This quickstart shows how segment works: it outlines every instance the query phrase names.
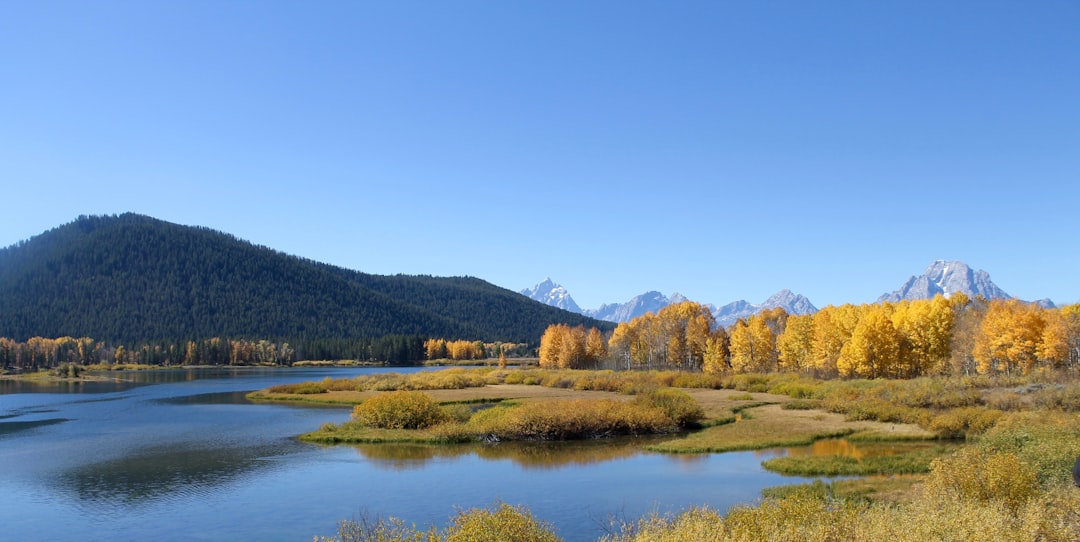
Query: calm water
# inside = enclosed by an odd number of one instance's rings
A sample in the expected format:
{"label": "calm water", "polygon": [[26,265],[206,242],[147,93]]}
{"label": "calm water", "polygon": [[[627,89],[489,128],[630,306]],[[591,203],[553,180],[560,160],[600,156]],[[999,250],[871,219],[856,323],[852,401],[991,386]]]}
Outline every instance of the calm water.
{"label": "calm water", "polygon": [[488,505],[496,501],[527,505],[538,517],[554,524],[561,536],[570,541],[596,540],[612,517],[632,519],[652,511],[673,512],[703,503],[718,508],[754,501],[765,487],[802,481],[765,472],[759,465],[768,452],[676,456],[641,452],[625,441],[540,445],[471,445],[448,447],[407,445],[319,446],[297,442],[293,437],[325,423],[346,421],[349,409],[248,404],[243,393],[276,384],[369,373],[380,369],[241,369],[119,373],[117,382],[73,384],[47,387],[0,380],[0,523],[4,540],[211,540],[310,541],[314,535],[332,535],[340,519],[394,515],[416,525],[444,524],[456,509]]}

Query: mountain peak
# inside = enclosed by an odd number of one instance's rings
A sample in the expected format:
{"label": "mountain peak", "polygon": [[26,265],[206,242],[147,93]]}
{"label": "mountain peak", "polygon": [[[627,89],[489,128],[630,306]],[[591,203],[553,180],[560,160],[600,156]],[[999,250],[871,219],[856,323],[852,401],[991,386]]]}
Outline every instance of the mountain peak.
{"label": "mountain peak", "polygon": [[803,315],[815,313],[819,310],[804,296],[794,293],[787,289],[783,289],[771,296],[761,304],[752,304],[744,300],[736,301],[720,307],[713,311],[714,318],[719,326],[728,327],[740,319],[753,315],[765,310],[776,308],[782,308],[789,314]]}
{"label": "mountain peak", "polygon": [[903,300],[913,300],[930,299],[939,294],[948,297],[959,292],[973,298],[980,296],[990,299],[1011,299],[1011,297],[992,282],[988,273],[982,270],[974,270],[962,261],[934,260],[926,269],[922,275],[910,277],[898,290],[880,296],[877,302],[897,302]]}
{"label": "mountain peak", "polygon": [[521,294],[536,301],[565,310],[579,314],[583,312],[570,295],[566,288],[552,281],[549,276],[531,289],[524,289],[520,291]]}

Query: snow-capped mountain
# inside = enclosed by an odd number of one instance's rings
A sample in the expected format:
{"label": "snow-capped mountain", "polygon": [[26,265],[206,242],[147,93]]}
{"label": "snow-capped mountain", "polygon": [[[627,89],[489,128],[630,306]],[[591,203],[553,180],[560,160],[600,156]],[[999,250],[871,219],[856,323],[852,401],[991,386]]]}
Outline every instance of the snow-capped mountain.
{"label": "snow-capped mountain", "polygon": [[[520,292],[530,298],[544,303],[598,319],[619,323],[625,323],[650,312],[655,313],[667,306],[687,301],[687,297],[675,292],[669,297],[657,291],[650,291],[635,297],[624,303],[605,304],[597,309],[580,309],[565,288],[555,283],[549,278],[530,289],[525,289]],[[759,305],[740,300],[718,308],[712,304],[705,304],[720,325],[727,327],[739,319],[747,317],[767,309],[778,307],[784,308],[789,314],[810,314],[818,310],[807,298],[785,289],[778,292]]]}
{"label": "snow-capped mountain", "polygon": [[770,297],[760,304],[752,304],[744,300],[735,301],[712,311],[717,324],[726,328],[735,323],[738,319],[748,317],[768,309],[777,308],[782,308],[789,314],[805,315],[814,313],[819,310],[804,296],[794,293],[787,289],[783,289]]}
{"label": "snow-capped mountain", "polygon": [[878,302],[896,302],[902,300],[930,299],[939,293],[947,297],[960,291],[971,298],[981,296],[990,299],[1009,299],[1013,298],[992,282],[988,273],[982,270],[972,270],[965,262],[938,260],[930,264],[922,275],[910,277],[898,290],[880,296]]}
{"label": "snow-capped mountain", "polygon": [[673,301],[657,291],[650,291],[635,297],[626,303],[604,304],[600,308],[592,310],[585,310],[583,314],[597,319],[619,323],[624,323],[650,312],[654,313],[675,302],[680,302],[686,299],[677,293],[673,295],[679,301]]}
{"label": "snow-capped mountain", "polygon": [[525,289],[520,291],[521,294],[534,300],[572,312],[582,314],[583,312],[570,295],[566,288],[553,282],[550,278],[547,278],[532,289]]}

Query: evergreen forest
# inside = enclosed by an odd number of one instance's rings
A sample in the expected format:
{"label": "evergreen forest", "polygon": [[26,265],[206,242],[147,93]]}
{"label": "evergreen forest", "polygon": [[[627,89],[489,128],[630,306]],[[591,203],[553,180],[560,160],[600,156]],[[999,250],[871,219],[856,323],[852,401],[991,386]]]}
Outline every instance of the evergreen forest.
{"label": "evergreen forest", "polygon": [[[208,228],[177,225],[135,213],[109,216],[85,216],[0,251],[0,336],[22,344],[34,337],[91,337],[95,343],[148,352],[140,358],[182,360],[189,346],[218,343],[267,341],[301,359],[369,359],[412,361],[424,359],[424,340],[437,338],[537,344],[546,327],[554,323],[594,326],[610,332],[615,325],[551,307],[473,277],[387,276],[368,274],[281,253]],[[229,354],[208,354],[225,359]]]}

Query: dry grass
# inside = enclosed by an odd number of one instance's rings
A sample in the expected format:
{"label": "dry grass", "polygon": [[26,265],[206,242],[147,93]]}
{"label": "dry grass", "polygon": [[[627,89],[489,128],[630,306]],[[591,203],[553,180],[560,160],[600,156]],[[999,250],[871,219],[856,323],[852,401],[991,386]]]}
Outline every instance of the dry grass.
{"label": "dry grass", "polygon": [[[847,421],[843,415],[812,410],[785,410],[778,403],[749,409],[734,423],[709,427],[680,439],[650,446],[649,450],[673,453],[710,453],[778,447],[805,445],[824,438],[843,436],[861,432],[895,435],[899,438],[908,437],[932,437],[931,433],[912,425],[862,421],[855,422]],[[721,403],[715,402],[713,408]]]}
{"label": "dry grass", "polygon": [[[476,403],[505,401],[526,402],[555,399],[574,399],[607,398],[630,401],[633,397],[610,392],[596,391],[585,391],[562,388],[550,388],[533,385],[513,384],[497,384],[488,386],[457,389],[428,390],[424,392],[441,404],[462,403]],[[298,402],[331,405],[356,405],[369,398],[384,392],[374,391],[329,391],[323,394],[274,393],[263,390],[249,394],[247,398],[254,401],[275,402]]]}

